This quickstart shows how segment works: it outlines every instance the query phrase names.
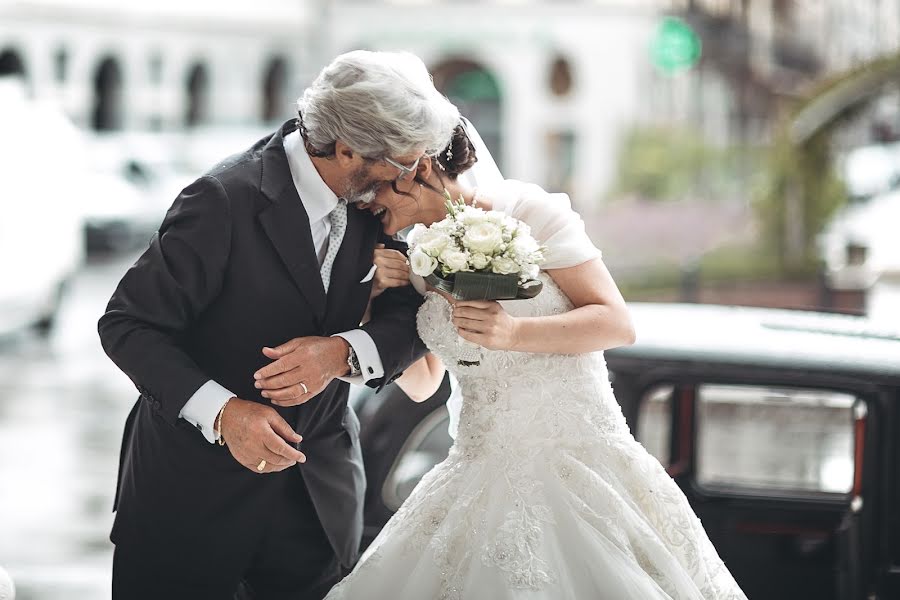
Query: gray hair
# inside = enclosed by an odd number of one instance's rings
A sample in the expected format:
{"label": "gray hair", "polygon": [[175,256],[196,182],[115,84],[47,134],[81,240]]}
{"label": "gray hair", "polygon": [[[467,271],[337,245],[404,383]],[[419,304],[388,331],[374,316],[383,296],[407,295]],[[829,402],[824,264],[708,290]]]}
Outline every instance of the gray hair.
{"label": "gray hair", "polygon": [[393,52],[352,51],[339,56],[321,72],[297,102],[302,133],[309,149],[319,156],[333,156],[336,141],[340,140],[364,157],[371,158],[397,157],[412,154],[424,147],[426,154],[435,155],[446,147],[460,118],[458,108],[435,89],[432,79],[421,59],[408,52]]}

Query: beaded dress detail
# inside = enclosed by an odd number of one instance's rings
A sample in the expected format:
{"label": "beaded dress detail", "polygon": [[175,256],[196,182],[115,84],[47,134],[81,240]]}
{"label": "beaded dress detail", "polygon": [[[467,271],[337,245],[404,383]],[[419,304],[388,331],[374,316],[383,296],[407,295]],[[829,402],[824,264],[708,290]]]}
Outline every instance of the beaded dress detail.
{"label": "beaded dress detail", "polygon": [[[451,322],[451,306],[443,296],[429,292],[418,314],[418,331],[424,342],[458,378],[463,396],[456,441],[447,459],[429,472],[367,550],[353,572],[332,590],[326,599],[474,599],[747,600],[720,559],[684,495],[655,458],[633,438],[611,389],[603,353],[565,355],[483,350],[479,366],[457,366],[457,333]],[[584,233],[584,225],[564,195],[548,194],[536,186],[511,181],[478,195],[490,198],[493,208],[529,223],[536,238],[548,248],[546,268],[573,266],[601,255]],[[543,291],[535,298],[501,303],[512,316],[546,316],[573,310],[571,302],[549,276],[542,271]]]}

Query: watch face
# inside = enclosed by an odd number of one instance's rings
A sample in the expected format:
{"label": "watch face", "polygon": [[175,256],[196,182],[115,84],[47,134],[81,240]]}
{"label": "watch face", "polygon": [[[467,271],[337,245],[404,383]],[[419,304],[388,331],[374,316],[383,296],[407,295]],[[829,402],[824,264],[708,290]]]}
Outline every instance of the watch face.
{"label": "watch face", "polygon": [[348,359],[348,364],[350,368],[350,374],[355,375],[360,374],[361,370],[359,362],[355,352],[351,347],[349,352]]}

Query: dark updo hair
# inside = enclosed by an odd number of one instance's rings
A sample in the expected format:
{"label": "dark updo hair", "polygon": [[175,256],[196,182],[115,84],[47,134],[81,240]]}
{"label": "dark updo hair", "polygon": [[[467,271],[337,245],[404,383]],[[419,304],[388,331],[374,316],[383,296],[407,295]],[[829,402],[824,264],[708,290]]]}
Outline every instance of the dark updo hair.
{"label": "dark updo hair", "polygon": [[441,176],[445,175],[453,181],[462,173],[471,168],[477,161],[476,151],[467,134],[464,126],[461,122],[455,127],[449,145],[433,158]]}
{"label": "dark updo hair", "polygon": [[[450,142],[443,150],[431,159],[434,165],[433,172],[437,173],[438,179],[442,181],[446,177],[452,180],[456,180],[458,176],[472,167],[477,161],[476,151],[465,130],[464,124],[460,123],[454,128]],[[443,193],[442,189],[434,186],[424,179],[417,173],[414,180],[421,185],[439,194]],[[398,189],[396,180],[391,183],[392,190],[399,195],[414,197],[409,193]]]}

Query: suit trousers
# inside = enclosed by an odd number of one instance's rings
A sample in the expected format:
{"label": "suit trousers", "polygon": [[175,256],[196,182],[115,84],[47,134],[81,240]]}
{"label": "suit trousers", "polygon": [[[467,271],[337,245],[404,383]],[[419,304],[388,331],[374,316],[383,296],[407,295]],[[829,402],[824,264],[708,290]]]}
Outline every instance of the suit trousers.
{"label": "suit trousers", "polygon": [[277,478],[276,490],[264,514],[249,515],[244,528],[223,532],[222,538],[209,541],[229,548],[221,564],[200,566],[205,557],[197,555],[195,564],[193,560],[174,562],[169,558],[166,547],[146,547],[140,540],[117,543],[113,563],[113,600],[188,600],[320,600],[341,577],[343,571],[317,516],[298,467],[292,467],[282,472],[259,476]]}

